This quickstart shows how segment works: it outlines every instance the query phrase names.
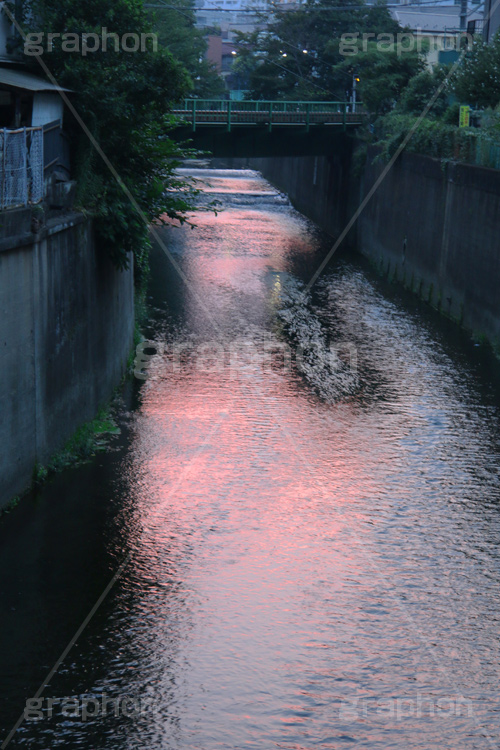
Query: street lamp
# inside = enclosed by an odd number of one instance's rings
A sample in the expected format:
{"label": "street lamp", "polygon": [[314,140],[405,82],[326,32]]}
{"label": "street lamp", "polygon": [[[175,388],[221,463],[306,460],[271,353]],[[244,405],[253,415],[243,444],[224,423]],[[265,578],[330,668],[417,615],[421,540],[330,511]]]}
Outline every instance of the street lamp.
{"label": "street lamp", "polygon": [[360,81],[360,78],[355,75],[353,75],[352,88],[352,112],[355,113],[356,109],[356,89],[357,83],[361,82]]}

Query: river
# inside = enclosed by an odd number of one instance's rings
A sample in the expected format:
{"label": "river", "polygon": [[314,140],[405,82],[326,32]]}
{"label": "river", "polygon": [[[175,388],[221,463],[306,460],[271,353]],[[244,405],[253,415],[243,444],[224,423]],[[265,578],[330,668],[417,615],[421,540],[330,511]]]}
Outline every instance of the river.
{"label": "river", "polygon": [[118,419],[122,433],[92,462],[60,474],[0,522],[1,603],[0,724],[5,737],[117,572],[116,581],[40,697],[30,708],[8,747],[133,750],[301,750],[345,748],[447,750],[499,747],[500,607],[500,484],[499,379],[489,357],[426,307],[374,275],[359,257],[339,254],[311,290],[307,286],[330,243],[256,172],[189,169],[223,205],[220,214],[198,213],[195,228],[161,229],[170,258],[156,247],[153,257],[146,339],[156,342],[141,378],[125,387]]}

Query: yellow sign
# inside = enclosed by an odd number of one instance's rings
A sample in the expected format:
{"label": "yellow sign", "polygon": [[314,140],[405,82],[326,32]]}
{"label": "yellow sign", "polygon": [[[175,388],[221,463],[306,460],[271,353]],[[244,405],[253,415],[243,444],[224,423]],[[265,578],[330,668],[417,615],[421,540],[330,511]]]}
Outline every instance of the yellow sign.
{"label": "yellow sign", "polygon": [[465,127],[469,127],[470,121],[470,106],[465,105],[461,105],[459,111],[459,128]]}

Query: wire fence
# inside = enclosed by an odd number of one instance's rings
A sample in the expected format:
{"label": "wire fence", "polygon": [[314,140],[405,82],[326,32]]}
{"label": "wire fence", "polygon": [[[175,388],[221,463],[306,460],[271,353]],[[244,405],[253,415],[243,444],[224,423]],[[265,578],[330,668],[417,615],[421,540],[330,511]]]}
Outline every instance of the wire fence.
{"label": "wire fence", "polygon": [[475,139],[475,149],[472,153],[471,162],[479,166],[483,166],[495,169],[500,169],[500,141],[495,139],[488,135],[481,135]]}
{"label": "wire fence", "polygon": [[421,120],[413,115],[390,115],[380,121],[372,131],[377,145],[381,148],[381,158],[389,160],[398,150],[401,144],[406,140],[405,152],[418,153],[442,160],[469,164],[480,167],[500,170],[500,118],[494,113],[483,113],[479,126],[469,127],[459,127],[433,119],[425,118]]}
{"label": "wire fence", "polygon": [[5,209],[25,206],[38,203],[44,198],[44,138],[43,127],[23,128],[15,130],[0,129],[0,208]]}

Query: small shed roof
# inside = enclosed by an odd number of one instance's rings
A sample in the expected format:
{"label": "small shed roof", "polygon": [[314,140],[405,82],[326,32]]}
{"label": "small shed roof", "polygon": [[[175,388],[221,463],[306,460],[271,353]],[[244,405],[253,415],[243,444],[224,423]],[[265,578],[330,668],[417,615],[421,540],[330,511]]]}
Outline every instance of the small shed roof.
{"label": "small shed roof", "polygon": [[27,90],[34,92],[50,91],[59,92],[57,91],[69,92],[70,90],[56,85],[30,73],[3,67],[0,67],[0,85],[4,85]]}

